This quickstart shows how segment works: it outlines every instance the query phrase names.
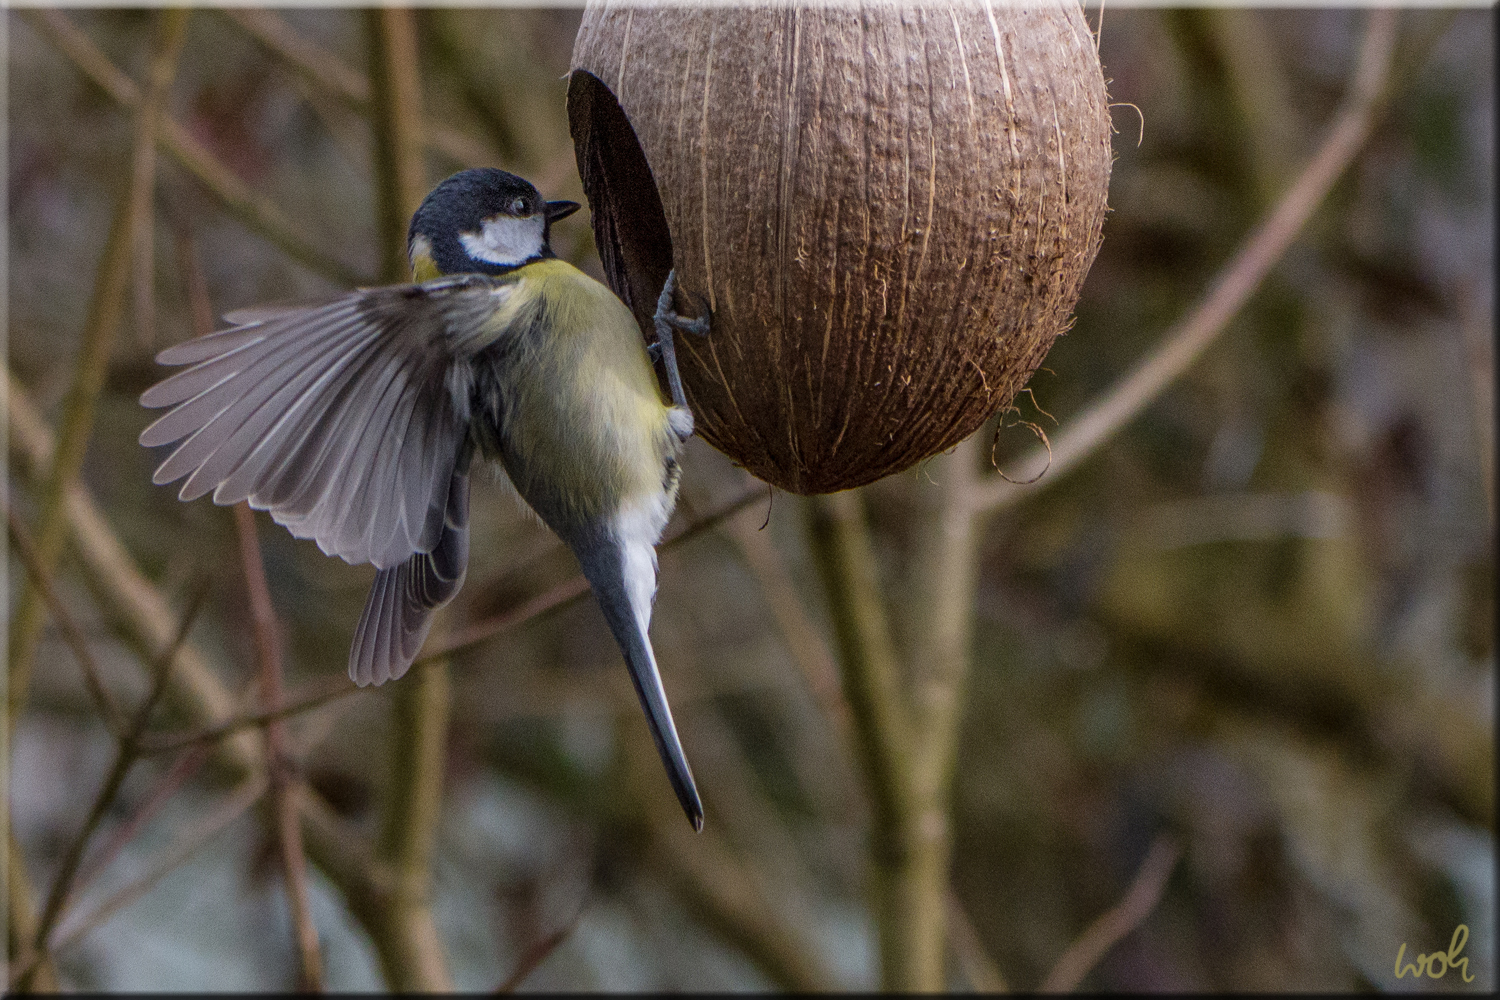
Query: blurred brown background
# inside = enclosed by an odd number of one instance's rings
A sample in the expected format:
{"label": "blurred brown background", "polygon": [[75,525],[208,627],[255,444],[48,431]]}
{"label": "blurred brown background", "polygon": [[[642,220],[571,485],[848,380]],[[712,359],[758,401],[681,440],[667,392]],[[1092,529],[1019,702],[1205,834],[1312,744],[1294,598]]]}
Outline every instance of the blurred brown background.
{"label": "blurred brown background", "polygon": [[[1082,981],[1095,990],[1340,990],[1415,986],[1392,977],[1396,954],[1441,951],[1464,923],[1468,967],[1426,987],[1488,991],[1494,984],[1493,10],[1402,11],[1389,98],[1366,147],[1256,296],[1203,358],[1096,455],[991,520],[982,534],[972,653],[954,785],[950,985],[1034,989],[1091,922],[1120,902],[1159,835],[1182,847],[1160,900]],[[497,483],[476,479],[471,575],[448,620],[451,631],[514,611],[514,627],[456,653],[431,906],[449,975],[459,989],[492,989],[540,958],[522,989],[873,988],[878,967],[866,890],[870,811],[839,727],[824,598],[809,555],[803,499],[764,491],[697,439],[686,454],[682,500],[665,548],[652,637],[709,812],[710,831],[688,847],[653,756],[619,656],[589,600],[526,611],[575,575],[570,557]],[[128,283],[80,476],[110,530],[176,615],[206,586],[190,636],[208,669],[248,712],[255,702],[255,633],[232,512],[153,486],[138,394],[161,375],[152,354],[193,334],[196,315],[371,282],[379,267],[373,136],[356,91],[370,63],[364,15],[338,10],[251,15],[205,10],[190,16],[164,113],[249,192],[284,215],[291,238],[161,150],[154,171],[153,269]],[[1105,242],[1068,333],[1018,406],[1052,432],[1102,393],[1188,309],[1313,152],[1346,88],[1367,14],[1356,10],[1108,9],[1099,47],[1119,130]],[[55,977],[65,988],[280,990],[296,984],[297,963],[269,812],[257,803],[225,815],[235,784],[216,761],[189,772],[178,750],[137,761],[99,822],[60,925]],[[72,10],[58,20],[9,11],[9,363],[12,382],[55,434],[61,431],[116,207],[130,180],[137,120],[82,70],[108,77],[79,39],[146,93],[161,12]],[[535,181],[547,197],[581,199],[562,99],[578,10],[431,10],[414,14],[431,183],[466,165],[501,165]],[[63,634],[48,617],[10,734],[11,906],[40,912],[116,751]],[[286,734],[295,771],[339,815],[352,857],[381,830],[396,686],[387,685],[293,716]],[[330,559],[256,515],[293,698],[339,678],[372,571]],[[115,699],[135,706],[150,686],[141,641],[76,542],[63,544],[55,583]],[[329,866],[318,863],[308,886],[328,988],[382,989],[381,945]],[[21,526],[41,530],[44,488],[22,459],[12,398],[9,502]],[[875,540],[897,533],[920,470],[863,491]],[[558,255],[599,274],[585,213],[558,228]],[[1012,415],[997,431],[1001,469],[1033,443]],[[185,733],[202,723],[171,698],[152,730]],[[27,576],[12,547],[8,571],[12,620]],[[899,599],[902,565],[881,566]],[[84,927],[107,900],[129,904]]]}

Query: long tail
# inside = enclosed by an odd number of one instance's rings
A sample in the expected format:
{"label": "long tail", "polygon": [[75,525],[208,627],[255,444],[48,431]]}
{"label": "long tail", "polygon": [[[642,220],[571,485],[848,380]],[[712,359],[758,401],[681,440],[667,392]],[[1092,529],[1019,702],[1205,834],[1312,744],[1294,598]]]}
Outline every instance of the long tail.
{"label": "long tail", "polygon": [[461,587],[466,574],[469,545],[469,493],[468,462],[461,460],[451,477],[444,516],[444,526],[437,546],[429,553],[418,552],[399,565],[379,572],[373,583],[350,649],[349,674],[358,685],[378,684],[401,677],[411,665],[431,629],[434,612],[449,601]]}
{"label": "long tail", "polygon": [[683,810],[696,830],[702,831],[703,808],[674,724],[647,632],[656,585],[656,555],[649,539],[621,539],[616,531],[605,529],[588,533],[570,542],[625,659],[633,683],[648,720],[654,741]]}

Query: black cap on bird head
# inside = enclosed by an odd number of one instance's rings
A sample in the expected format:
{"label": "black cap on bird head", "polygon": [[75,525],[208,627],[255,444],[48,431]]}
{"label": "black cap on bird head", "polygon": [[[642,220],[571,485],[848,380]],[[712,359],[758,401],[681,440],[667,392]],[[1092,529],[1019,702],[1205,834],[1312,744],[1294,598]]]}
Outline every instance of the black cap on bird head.
{"label": "black cap on bird head", "polygon": [[464,170],[444,180],[427,196],[412,218],[408,236],[408,256],[419,280],[432,276],[423,272],[433,268],[439,274],[474,273],[503,274],[529,261],[554,256],[550,246],[550,224],[575,212],[581,206],[571,201],[544,202],[534,186],[523,178],[493,167]]}

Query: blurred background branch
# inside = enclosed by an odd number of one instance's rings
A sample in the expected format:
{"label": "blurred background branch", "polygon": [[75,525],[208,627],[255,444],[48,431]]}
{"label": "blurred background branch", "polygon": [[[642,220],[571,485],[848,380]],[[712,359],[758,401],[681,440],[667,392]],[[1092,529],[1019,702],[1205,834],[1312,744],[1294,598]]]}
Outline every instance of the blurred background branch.
{"label": "blurred background branch", "polygon": [[[269,200],[254,193],[177,122],[163,116],[156,131],[161,143],[219,202],[228,213],[310,269],[343,286],[361,284],[361,275],[320,250]],[[58,47],[85,74],[117,102],[131,109],[142,103],[141,91],[60,11],[24,11],[19,15],[25,17],[40,35]]]}
{"label": "blurred background branch", "polygon": [[[262,725],[270,796],[270,827],[276,840],[297,949],[299,968],[298,991],[323,992],[323,962],[311,913],[298,804],[299,788],[291,773],[295,766],[288,755],[284,721],[270,718]],[[256,660],[262,703],[270,709],[280,705],[283,698],[281,640],[262,560],[253,510],[242,502],[234,507],[235,520],[254,630]]]}
{"label": "blurred background branch", "polygon": [[1114,945],[1143,922],[1159,902],[1167,881],[1181,854],[1181,847],[1168,835],[1161,835],[1152,845],[1124,899],[1092,923],[1078,939],[1073,942],[1038,988],[1041,993],[1070,992],[1075,990],[1087,974]]}
{"label": "blurred background branch", "polygon": [[[185,36],[188,16],[186,9],[162,12],[159,38],[150,71],[150,83],[144,99],[137,97],[133,167],[121,192],[103,258],[99,264],[79,355],[48,477],[41,496],[41,522],[37,530],[36,559],[40,575],[49,576],[57,565],[65,533],[62,498],[79,474],[93,426],[97,399],[103,387],[115,337],[123,320],[133,258],[140,254],[149,238],[155,180],[154,141]],[[20,605],[13,620],[9,648],[9,712],[12,723],[24,703],[41,623],[42,603],[38,589],[23,587]]]}

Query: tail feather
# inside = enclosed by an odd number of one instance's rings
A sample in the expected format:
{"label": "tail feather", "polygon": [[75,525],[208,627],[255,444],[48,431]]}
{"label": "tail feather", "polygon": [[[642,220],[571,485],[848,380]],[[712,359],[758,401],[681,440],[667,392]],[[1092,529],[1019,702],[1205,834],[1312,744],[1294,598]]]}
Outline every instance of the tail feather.
{"label": "tail feather", "polygon": [[677,733],[647,633],[655,590],[656,560],[652,540],[621,538],[613,529],[596,532],[570,543],[593,590],[608,625],[623,654],[636,691],[646,715],[656,747],[684,812],[697,831],[702,829],[703,807]]}
{"label": "tail feather", "polygon": [[349,675],[360,687],[402,677],[412,663],[430,631],[435,611],[452,599],[462,585],[466,573],[469,539],[469,483],[467,469],[458,469],[451,476],[441,536],[431,553],[415,553],[403,563],[377,573],[356,631],[349,658]]}

